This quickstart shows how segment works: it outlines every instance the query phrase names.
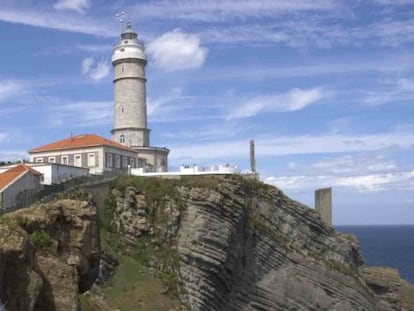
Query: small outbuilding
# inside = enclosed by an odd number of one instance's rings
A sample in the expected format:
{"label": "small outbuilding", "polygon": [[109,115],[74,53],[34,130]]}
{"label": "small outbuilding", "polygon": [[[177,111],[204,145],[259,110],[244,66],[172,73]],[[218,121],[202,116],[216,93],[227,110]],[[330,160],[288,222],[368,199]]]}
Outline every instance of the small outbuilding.
{"label": "small outbuilding", "polygon": [[14,210],[25,203],[27,199],[31,198],[36,193],[43,189],[41,182],[42,174],[23,163],[11,168],[0,174],[0,215]]}

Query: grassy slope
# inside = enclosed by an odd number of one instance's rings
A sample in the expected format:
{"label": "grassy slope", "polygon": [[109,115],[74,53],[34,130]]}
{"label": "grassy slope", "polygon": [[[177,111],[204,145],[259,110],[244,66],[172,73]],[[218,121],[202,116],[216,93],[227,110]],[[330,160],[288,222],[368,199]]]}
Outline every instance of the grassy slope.
{"label": "grassy slope", "polygon": [[177,302],[165,295],[161,294],[163,287],[161,280],[150,274],[147,267],[141,264],[133,258],[129,256],[121,256],[121,265],[117,268],[117,272],[104,289],[105,296],[112,306],[122,311],[133,310],[169,310],[177,306]]}

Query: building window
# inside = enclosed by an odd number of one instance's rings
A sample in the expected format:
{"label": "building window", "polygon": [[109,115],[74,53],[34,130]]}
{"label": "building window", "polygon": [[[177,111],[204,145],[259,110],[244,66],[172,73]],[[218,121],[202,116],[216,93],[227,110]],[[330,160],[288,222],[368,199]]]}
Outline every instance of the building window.
{"label": "building window", "polygon": [[81,154],[77,154],[76,156],[75,154],[74,160],[75,158],[74,162],[74,166],[81,167],[82,167],[82,156]]}
{"label": "building window", "polygon": [[124,113],[125,111],[125,109],[122,105],[121,109],[121,113]]}
{"label": "building window", "polygon": [[116,168],[120,168],[120,156],[119,155],[115,155],[115,166]]}
{"label": "building window", "polygon": [[125,39],[124,44],[128,44],[128,41],[126,40]]}
{"label": "building window", "polygon": [[51,163],[56,163],[56,157],[48,157],[48,162]]}
{"label": "building window", "polygon": [[68,165],[68,156],[62,156],[61,161],[62,164]]}
{"label": "building window", "polygon": [[37,163],[42,163],[43,162],[43,158],[36,158],[35,161]]}
{"label": "building window", "polygon": [[127,157],[123,157],[123,168],[127,168],[128,164],[128,158]]}
{"label": "building window", "polygon": [[121,72],[124,73],[124,66],[121,66]]}
{"label": "building window", "polygon": [[119,141],[121,144],[125,144],[126,140],[125,135],[120,135],[119,140]]}
{"label": "building window", "polygon": [[112,154],[107,154],[107,167],[112,167]]}
{"label": "building window", "polygon": [[135,168],[135,162],[134,158],[131,158],[130,160],[130,164],[132,168]]}
{"label": "building window", "polygon": [[88,156],[88,165],[89,167],[93,167],[96,166],[96,158],[94,153],[89,153]]}

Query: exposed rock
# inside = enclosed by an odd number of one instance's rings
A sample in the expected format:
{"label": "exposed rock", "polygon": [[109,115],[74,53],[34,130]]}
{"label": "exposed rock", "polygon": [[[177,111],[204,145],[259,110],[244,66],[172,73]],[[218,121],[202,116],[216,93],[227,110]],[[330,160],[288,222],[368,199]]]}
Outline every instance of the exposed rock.
{"label": "exposed rock", "polygon": [[[375,285],[381,277],[360,271],[363,264],[358,242],[353,235],[337,233],[333,228],[323,224],[319,216],[311,209],[290,199],[276,188],[238,177],[217,178],[207,177],[182,182],[170,181],[175,187],[174,191],[158,195],[157,200],[148,202],[149,193],[142,187],[135,188],[127,187],[123,195],[117,190],[112,191],[117,203],[113,217],[119,231],[130,242],[138,243],[137,247],[147,247],[150,240],[153,253],[148,269],[161,276],[166,272],[170,275],[177,274],[179,288],[177,292],[184,306],[192,310],[230,311],[236,310],[412,310],[414,303],[408,299],[412,292],[406,290],[405,283],[396,274],[394,282],[387,279],[387,289],[392,295],[385,296],[375,290]],[[167,246],[169,250],[169,256],[165,256]],[[149,237],[142,241],[139,237]]]}
{"label": "exposed rock", "polygon": [[378,308],[379,311],[398,310],[414,310],[414,286],[401,279],[397,270],[384,267],[363,267],[363,277],[368,286],[373,290],[379,301]]}
{"label": "exposed rock", "polygon": [[42,286],[43,282],[39,274],[34,269],[34,248],[30,242],[26,233],[19,227],[15,224],[10,222],[8,218],[2,217],[3,222],[0,226],[0,299],[7,309],[20,311],[33,310],[38,295]]}
{"label": "exposed rock", "polygon": [[99,273],[97,278],[95,282],[98,284],[102,284],[106,282],[115,272],[115,268],[119,265],[119,261],[113,256],[111,254],[107,253],[104,251],[102,251],[100,260]]}
{"label": "exposed rock", "polygon": [[36,259],[37,267],[42,278],[43,282],[42,289],[37,298],[35,310],[55,310],[80,311],[80,305],[78,297],[78,274],[75,266],[64,264],[58,257],[52,256],[43,256],[39,255]]}
{"label": "exposed rock", "polygon": [[[364,266],[357,239],[353,235],[338,233],[332,228],[323,224],[317,214],[311,209],[290,199],[274,187],[232,176],[223,178],[206,177],[167,181],[156,179],[139,179],[136,185],[110,190],[111,205],[105,212],[105,225],[109,238],[116,246],[100,258],[99,231],[94,201],[61,200],[17,211],[0,218],[0,301],[4,303],[8,311],[59,310],[79,311],[80,307],[78,293],[89,289],[97,277],[100,261],[101,271],[98,283],[105,282],[117,269],[119,252],[128,257],[131,263],[136,259],[141,263],[131,266],[147,277],[143,283],[147,286],[156,277],[158,284],[155,298],[169,296],[168,310],[198,310],[221,311],[244,310],[364,310],[373,311],[414,310],[414,288],[400,278],[396,270]],[[101,288],[95,285],[84,297],[98,310],[114,310]],[[131,283],[132,293],[140,293],[140,288]],[[145,302],[134,299],[132,306],[140,306]],[[124,275],[132,270],[124,270]]]}
{"label": "exposed rock", "polygon": [[218,190],[194,188],[180,188],[180,193],[186,200],[186,207],[178,237],[178,248],[181,260],[180,274],[186,294],[184,297],[193,310],[369,310],[375,310],[375,300],[371,292],[358,277],[358,268],[361,263],[357,243],[348,237],[336,234],[333,229],[324,225],[312,210],[288,198],[275,188],[263,186],[248,190],[245,183],[235,180],[228,180],[219,185]]}
{"label": "exposed rock", "polygon": [[69,200],[59,200],[51,203],[37,205],[31,208],[22,209],[2,217],[0,228],[0,299],[6,306],[7,310],[19,311],[44,310],[80,310],[78,293],[90,289],[98,273],[100,250],[99,230],[96,215],[96,210],[92,202]]}
{"label": "exposed rock", "polygon": [[136,189],[132,187],[128,187],[126,190],[125,196],[120,195],[119,191],[115,189],[111,192],[116,198],[116,212],[114,221],[118,231],[122,231],[125,235],[127,239],[134,240],[149,231],[149,227],[147,219],[147,213],[145,201],[143,195],[139,193]]}

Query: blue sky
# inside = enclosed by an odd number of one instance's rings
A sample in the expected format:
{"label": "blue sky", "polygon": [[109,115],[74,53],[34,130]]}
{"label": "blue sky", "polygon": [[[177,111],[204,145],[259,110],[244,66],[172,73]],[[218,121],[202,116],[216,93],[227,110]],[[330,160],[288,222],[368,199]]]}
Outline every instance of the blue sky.
{"label": "blue sky", "polygon": [[146,45],[149,62],[147,66],[148,111],[152,145],[170,147],[170,170],[177,169],[181,163],[205,165],[229,163],[247,170],[249,166],[249,139],[256,139],[257,166],[262,180],[277,186],[290,196],[313,207],[313,193],[316,188],[333,186],[334,224],[414,224],[414,1],[410,0],[291,0],[237,0],[106,1],[100,0],[1,0],[0,17],[0,161],[26,158],[28,149],[76,134],[91,133],[109,137],[112,126],[112,71],[110,60],[113,44],[122,28],[115,13],[124,11]]}

